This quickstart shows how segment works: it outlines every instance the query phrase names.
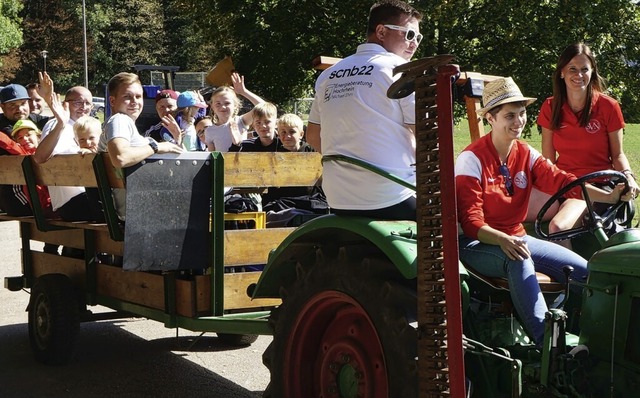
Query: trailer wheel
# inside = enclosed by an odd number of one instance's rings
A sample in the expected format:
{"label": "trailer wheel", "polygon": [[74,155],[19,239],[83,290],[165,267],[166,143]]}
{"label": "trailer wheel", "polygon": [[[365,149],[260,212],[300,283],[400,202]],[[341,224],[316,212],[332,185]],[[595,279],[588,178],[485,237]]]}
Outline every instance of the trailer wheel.
{"label": "trailer wheel", "polygon": [[236,346],[248,346],[254,343],[258,339],[259,335],[253,334],[237,334],[221,333],[217,333],[218,338],[224,343],[229,345]]}
{"label": "trailer wheel", "polygon": [[79,328],[79,305],[74,287],[67,276],[60,274],[46,274],[37,279],[31,291],[31,296],[28,311],[28,328],[31,347],[37,360],[48,365],[60,365],[68,363],[72,355]]}
{"label": "trailer wheel", "polygon": [[263,360],[271,373],[271,380],[264,397],[417,397],[417,333],[412,324],[415,320],[417,301],[415,291],[398,274],[394,266],[387,261],[373,260],[348,261],[343,248],[336,258],[307,269],[299,266],[298,278],[293,287],[284,294],[282,305],[272,312],[270,320],[274,325],[274,340],[264,353]]}

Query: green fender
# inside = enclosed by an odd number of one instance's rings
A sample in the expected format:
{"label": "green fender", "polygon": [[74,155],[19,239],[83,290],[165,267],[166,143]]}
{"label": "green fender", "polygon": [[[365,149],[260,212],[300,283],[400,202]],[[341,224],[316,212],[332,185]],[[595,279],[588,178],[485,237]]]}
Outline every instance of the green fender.
{"label": "green fender", "polygon": [[336,244],[351,244],[367,242],[376,247],[396,266],[401,275],[408,279],[415,279],[417,266],[417,246],[416,221],[384,221],[367,218],[327,215],[312,220],[304,224],[293,232],[270,254],[268,262],[253,292],[253,298],[268,298],[279,297],[280,287],[287,286],[296,280],[296,263],[303,258],[314,259],[316,248],[320,246]]}

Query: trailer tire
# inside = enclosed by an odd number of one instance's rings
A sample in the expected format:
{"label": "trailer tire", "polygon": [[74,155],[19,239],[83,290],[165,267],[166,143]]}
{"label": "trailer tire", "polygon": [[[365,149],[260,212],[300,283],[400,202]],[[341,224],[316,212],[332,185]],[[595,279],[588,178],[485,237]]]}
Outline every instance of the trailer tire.
{"label": "trailer tire", "polygon": [[271,313],[270,321],[274,328],[274,339],[263,355],[263,363],[271,370],[271,380],[263,396],[275,398],[315,397],[417,397],[417,334],[415,326],[417,299],[414,285],[400,276],[394,265],[385,259],[371,258],[349,259],[348,250],[342,247],[332,259],[320,254],[316,266],[306,268],[298,263],[297,280],[291,288],[281,289],[283,304]]}
{"label": "trailer tire", "polygon": [[37,360],[48,365],[62,365],[68,363],[72,356],[79,329],[80,320],[79,311],[79,305],[75,289],[68,277],[61,274],[46,274],[37,279],[32,289],[28,311],[28,328],[31,347]]}
{"label": "trailer tire", "polygon": [[239,334],[221,333],[217,333],[218,338],[224,343],[228,345],[235,346],[249,346],[255,342],[258,339],[259,335],[255,334]]}

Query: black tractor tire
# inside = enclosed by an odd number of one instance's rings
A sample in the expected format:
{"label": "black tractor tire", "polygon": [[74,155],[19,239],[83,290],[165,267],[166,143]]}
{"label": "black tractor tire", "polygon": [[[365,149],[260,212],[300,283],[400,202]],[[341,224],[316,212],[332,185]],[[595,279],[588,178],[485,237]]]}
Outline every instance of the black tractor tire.
{"label": "black tractor tire", "polygon": [[228,345],[241,347],[245,346],[249,346],[255,342],[258,338],[260,336],[256,334],[238,334],[220,333],[216,333],[221,342]]}
{"label": "black tractor tire", "polygon": [[37,360],[48,365],[63,365],[69,362],[73,354],[77,337],[79,330],[80,320],[78,296],[74,287],[67,276],[60,274],[46,274],[37,279],[32,289],[28,311],[28,328],[31,347]]}
{"label": "black tractor tire", "polygon": [[415,281],[407,281],[386,258],[355,254],[348,248],[341,248],[332,255],[328,255],[319,249],[314,266],[297,265],[297,279],[292,286],[281,289],[283,303],[270,314],[270,321],[274,329],[274,339],[263,355],[263,362],[271,371],[271,380],[263,396],[275,398],[314,397],[417,397],[417,367],[416,296]]}

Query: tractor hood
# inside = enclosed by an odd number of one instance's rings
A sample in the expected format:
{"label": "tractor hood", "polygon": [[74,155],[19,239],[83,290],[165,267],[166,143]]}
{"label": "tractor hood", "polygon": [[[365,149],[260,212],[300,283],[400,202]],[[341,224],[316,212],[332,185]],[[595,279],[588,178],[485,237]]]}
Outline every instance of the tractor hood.
{"label": "tractor hood", "polygon": [[640,229],[628,229],[615,234],[606,242],[605,247],[594,254],[589,262],[589,271],[593,272],[595,271],[615,274],[628,275],[640,275]]}

